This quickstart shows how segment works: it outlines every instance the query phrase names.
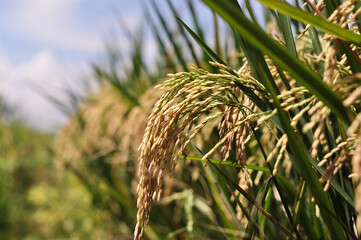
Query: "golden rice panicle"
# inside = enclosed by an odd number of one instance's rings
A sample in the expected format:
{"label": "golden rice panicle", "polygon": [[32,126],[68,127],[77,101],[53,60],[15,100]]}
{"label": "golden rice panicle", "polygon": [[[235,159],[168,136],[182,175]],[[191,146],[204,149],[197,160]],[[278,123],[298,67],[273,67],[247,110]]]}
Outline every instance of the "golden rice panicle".
{"label": "golden rice panicle", "polygon": [[[253,183],[250,174],[250,170],[244,167],[245,168],[241,168],[238,174],[239,181],[238,184],[240,187],[246,191],[251,187],[253,186]],[[237,203],[236,210],[236,216],[244,228],[247,228],[249,221],[239,205]],[[236,196],[238,195],[239,200],[244,207],[249,207],[249,202],[243,195],[238,193],[238,191],[236,191]],[[234,200],[232,195],[231,200]]]}
{"label": "golden rice panicle", "polygon": [[85,157],[96,157],[103,156],[111,152],[116,151],[117,147],[115,140],[127,109],[126,106],[119,101],[119,96],[110,88],[103,87],[98,94],[90,95],[88,99],[82,103],[76,115],[73,116],[65,127],[61,130],[56,139],[55,143],[56,145],[55,150],[57,163],[60,165],[76,167],[79,162],[78,160]]}
{"label": "golden rice panicle", "polygon": [[[234,117],[236,117],[240,113],[232,107],[227,107],[224,109],[224,113],[221,121],[218,127],[220,138],[224,137],[227,132],[231,129],[233,124],[234,124]],[[233,142],[234,135],[232,135],[227,138],[221,149],[221,161],[224,160],[228,159],[230,155]]]}
{"label": "golden rice panicle", "polygon": [[[232,107],[227,106],[224,110],[222,121],[220,122],[218,127],[220,139],[225,138],[220,154],[221,154],[221,161],[226,160],[230,157],[230,155],[234,141],[235,139],[235,143],[236,159],[239,165],[245,165],[245,147],[250,138],[250,127],[248,122],[244,122],[244,124],[236,124],[241,122],[248,116],[252,115],[253,111],[249,110],[250,109],[255,108],[251,100],[243,94],[240,98],[240,102],[242,102],[248,109],[244,109],[242,110],[238,108]],[[232,130],[233,134],[227,134]]]}
{"label": "golden rice panicle", "polygon": [[[236,136],[238,131],[244,139],[244,132],[242,126],[252,118],[258,115],[254,113],[244,116],[251,112],[246,110],[252,108],[252,104],[248,99],[247,106],[243,105],[237,97],[238,93],[235,89],[240,85],[246,86],[257,92],[265,91],[263,86],[256,81],[251,76],[244,74],[240,74],[236,76],[227,73],[225,68],[220,74],[212,74],[201,69],[193,69],[193,72],[172,74],[169,79],[157,87],[167,91],[155,105],[151,114],[148,119],[148,123],[139,149],[140,153],[138,161],[138,173],[139,181],[137,189],[138,198],[137,203],[138,210],[137,217],[137,224],[135,229],[134,238],[139,239],[142,235],[143,229],[148,223],[152,202],[160,199],[162,192],[162,188],[165,171],[167,166],[174,170],[177,163],[178,159],[192,139],[210,122],[224,114],[225,109],[233,109],[237,116],[232,121],[232,125],[225,135],[204,157],[205,159],[209,156],[233,135]],[[200,118],[207,113],[207,118]],[[239,109],[243,110],[242,114],[239,114]],[[224,67],[218,64],[219,67]]]}
{"label": "golden rice panicle", "polygon": [[354,153],[356,141],[356,137],[351,137],[340,143],[333,149],[326,154],[325,154],[323,158],[318,164],[318,166],[321,166],[330,161],[331,157],[331,156],[335,156],[335,158],[327,168],[325,173],[321,176],[320,181],[320,182],[325,183],[324,190],[326,191],[328,190],[330,186],[332,181],[338,172],[345,164],[350,162],[351,158]]}
{"label": "golden rice panicle", "polygon": [[355,197],[357,220],[356,226],[359,233],[361,233],[361,113],[359,113],[354,120],[348,130],[348,134],[356,137],[355,144],[356,146],[354,152],[353,150],[352,159],[352,174],[348,177],[351,177],[356,186],[355,193]]}
{"label": "golden rice panicle", "polygon": [[361,134],[359,134],[357,141],[357,146],[355,150],[353,155],[352,160],[353,171],[352,178],[356,185],[355,196],[356,209],[357,217],[357,229],[360,234],[361,232]]}
{"label": "golden rice panicle", "polygon": [[[340,67],[347,71],[349,68],[346,63],[347,62],[347,58],[344,54],[339,62],[337,60],[337,55],[339,51],[340,46],[346,44],[346,43],[329,34],[325,34],[324,40],[326,40],[326,44],[322,52],[318,58],[319,60],[324,55],[326,55],[325,62],[325,70],[323,78],[327,84],[332,85],[341,78],[341,74]],[[358,34],[358,28],[353,26],[357,25],[356,16],[361,12],[359,8],[355,13],[354,10],[356,1],[344,1],[328,18],[327,20],[343,28],[348,28],[350,25],[350,29]],[[352,51],[355,51],[355,46],[351,44],[347,47],[352,49]]]}

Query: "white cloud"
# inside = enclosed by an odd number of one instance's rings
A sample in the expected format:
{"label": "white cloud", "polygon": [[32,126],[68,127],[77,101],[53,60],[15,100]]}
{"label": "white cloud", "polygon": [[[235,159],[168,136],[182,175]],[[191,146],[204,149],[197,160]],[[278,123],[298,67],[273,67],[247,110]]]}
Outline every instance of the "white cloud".
{"label": "white cloud", "polygon": [[[33,126],[45,130],[51,130],[62,124],[66,121],[66,117],[49,101],[44,98],[37,89],[40,87],[44,90],[51,90],[51,94],[58,98],[64,95],[63,88],[71,82],[78,82],[81,75],[86,76],[87,72],[85,68],[80,64],[73,66],[63,65],[58,62],[50,50],[42,50],[37,53],[28,61],[18,66],[12,66],[0,52],[0,92],[11,105],[15,105],[22,116]],[[77,68],[82,70],[75,70]]]}
{"label": "white cloud", "polygon": [[[83,19],[81,10],[78,5],[85,0],[19,0],[14,3],[12,12],[1,18],[7,21],[2,21],[1,28],[22,38],[44,44],[49,44],[58,47],[76,50],[95,52],[101,49],[102,44],[98,32],[97,26],[91,29],[92,18]],[[86,20],[91,22],[84,30],[84,22],[86,25]]]}
{"label": "white cloud", "polygon": [[[1,36],[0,41],[6,42],[7,46],[2,46],[4,51],[0,51],[0,94],[4,95],[10,102],[21,107],[22,114],[32,125],[44,129],[51,129],[55,126],[65,122],[66,118],[48,101],[34,90],[34,85],[39,86],[57,96],[64,96],[64,88],[70,88],[79,89],[79,79],[84,78],[90,78],[90,67],[78,59],[82,57],[86,61],[94,61],[97,53],[102,52],[104,38],[101,34],[109,35],[109,30],[117,30],[117,25],[112,9],[102,9],[102,13],[96,16],[91,14],[97,7],[102,8],[104,3],[108,6],[118,1],[114,0],[91,1],[81,0],[13,0],[11,1],[0,1],[0,28]],[[141,19],[133,12],[123,12],[124,9],[119,9],[123,22],[132,28],[140,25]],[[17,54],[11,55],[18,46],[22,44],[21,49],[27,50],[21,60],[17,59]],[[119,46],[122,50],[129,50],[129,44],[123,40],[124,36],[120,35]],[[63,49],[70,53],[70,57],[66,55],[67,65],[59,59],[64,59]],[[86,60],[83,56],[94,56],[94,58]],[[86,9],[88,4],[92,4],[92,10]],[[34,45],[37,49],[29,47]],[[73,56],[78,60],[72,59]]]}

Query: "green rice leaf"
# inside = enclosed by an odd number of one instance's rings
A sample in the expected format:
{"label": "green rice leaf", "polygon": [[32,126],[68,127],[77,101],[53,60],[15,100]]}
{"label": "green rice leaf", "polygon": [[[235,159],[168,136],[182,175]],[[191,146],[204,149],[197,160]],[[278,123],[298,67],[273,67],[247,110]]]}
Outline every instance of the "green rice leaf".
{"label": "green rice leaf", "polygon": [[177,42],[170,29],[165,18],[164,13],[163,14],[157,5],[154,0],[151,0],[151,4],[154,9],[157,16],[165,32],[175,51],[177,57],[180,63],[186,72],[187,71],[188,71],[186,60],[183,54],[180,46]]}
{"label": "green rice leaf", "polygon": [[349,109],[344,108],[341,97],[326,84],[322,80],[319,76],[294,56],[285,48],[278,43],[273,39],[259,27],[248,20],[239,9],[235,8],[225,0],[202,0],[220,15],[240,34],[251,44],[265,53],[277,63],[281,67],[288,71],[290,75],[294,77],[300,84],[304,86],[321,101],[332,110],[332,112],[342,119],[346,125],[349,125],[353,116]]}
{"label": "green rice leaf", "polygon": [[[295,56],[297,57],[297,53],[293,35],[290,22],[290,19],[286,16],[282,14],[278,13],[278,22],[281,30],[283,34],[287,49]],[[283,0],[282,0],[283,2],[285,1]]]}
{"label": "green rice leaf", "polygon": [[361,46],[361,36],[339,26],[331,23],[324,19],[318,16],[314,16],[314,15],[310,13],[294,7],[290,5],[279,0],[257,0],[260,2],[270,8],[274,8],[279,12],[296,20],[305,23],[309,24],[325,32],[333,35],[342,40],[349,41]]}

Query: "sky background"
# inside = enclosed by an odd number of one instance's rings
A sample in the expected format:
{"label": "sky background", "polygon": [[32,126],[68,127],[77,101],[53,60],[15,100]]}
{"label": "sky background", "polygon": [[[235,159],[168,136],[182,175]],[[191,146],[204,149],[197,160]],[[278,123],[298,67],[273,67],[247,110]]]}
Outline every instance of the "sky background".
{"label": "sky background", "polygon": [[[120,19],[123,25],[129,26],[133,29],[138,29],[145,22],[140,4],[149,0],[132,0],[6,0],[0,2],[0,95],[4,97],[7,103],[16,108],[18,115],[22,116],[32,127],[45,130],[54,130],[66,122],[66,116],[40,93],[45,91],[49,95],[62,99],[64,95],[64,89],[78,89],[81,81],[92,82],[93,76],[90,66],[94,63],[101,63],[105,56],[105,41],[116,37],[119,47],[125,51],[129,45],[127,38],[120,33]],[[209,20],[203,22],[203,27],[210,25],[212,21],[210,13],[198,0],[194,0],[198,17]],[[155,43],[148,32],[145,43],[146,55],[150,58],[156,54]],[[190,20],[190,16],[182,12],[185,0],[174,0],[173,2],[184,21]],[[156,0],[165,7],[164,0]],[[212,29],[207,33],[212,37]]]}
{"label": "sky background", "polygon": [[[139,1],[121,0],[13,0],[9,1],[0,1],[0,93],[10,104],[18,106],[17,109],[20,115],[24,116],[31,125],[43,129],[53,129],[64,123],[66,119],[55,106],[41,96],[39,88],[46,89],[49,95],[61,96],[64,88],[76,86],[80,79],[91,78],[90,63],[98,62],[104,54],[104,41],[118,28],[116,15],[120,14],[125,24],[135,26],[139,25],[141,20],[141,13],[139,7]],[[120,43],[125,39],[119,36]]]}

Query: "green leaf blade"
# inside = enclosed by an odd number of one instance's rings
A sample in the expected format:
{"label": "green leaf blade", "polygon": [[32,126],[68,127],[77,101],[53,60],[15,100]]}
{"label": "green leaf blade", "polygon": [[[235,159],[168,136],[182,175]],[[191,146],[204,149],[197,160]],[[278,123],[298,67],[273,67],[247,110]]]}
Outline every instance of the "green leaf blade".
{"label": "green leaf blade", "polygon": [[322,80],[319,76],[294,56],[288,52],[288,50],[282,46],[273,39],[259,27],[248,20],[240,11],[224,0],[217,1],[213,0],[202,0],[220,15],[240,34],[251,44],[266,54],[289,73],[292,76],[302,85],[304,86],[321,101],[330,108],[333,113],[334,113],[344,121],[346,125],[349,125],[353,116],[349,109],[344,108],[341,97],[326,84]]}
{"label": "green leaf blade", "polygon": [[342,40],[349,41],[361,46],[361,36],[339,26],[331,23],[324,19],[318,16],[314,16],[313,14],[303,11],[288,4],[282,2],[278,0],[257,0],[261,3],[265,5],[270,8],[276,9],[277,11],[298,21],[309,24],[323,31],[333,35]]}

